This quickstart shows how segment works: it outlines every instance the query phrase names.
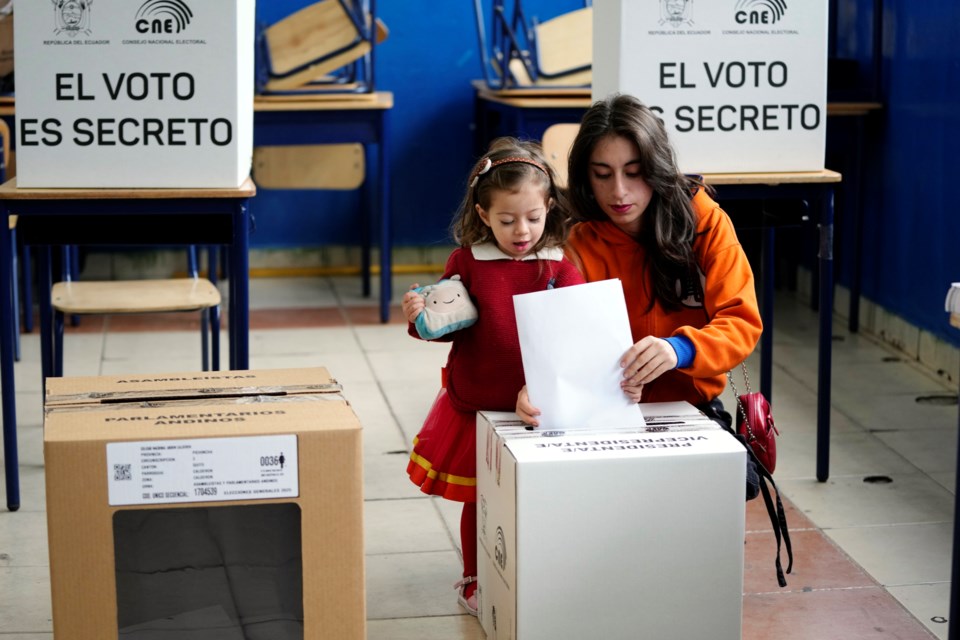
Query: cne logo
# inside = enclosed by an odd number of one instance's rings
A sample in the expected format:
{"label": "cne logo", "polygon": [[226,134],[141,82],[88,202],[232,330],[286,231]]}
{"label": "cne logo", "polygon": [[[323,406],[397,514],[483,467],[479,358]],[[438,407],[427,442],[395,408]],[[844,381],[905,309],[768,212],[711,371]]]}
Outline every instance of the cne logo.
{"label": "cne logo", "polygon": [[774,24],[782,18],[787,9],[787,3],[783,0],[738,0],[735,9],[734,19],[739,24],[762,25]]}
{"label": "cne logo", "polygon": [[51,0],[54,8],[55,25],[54,34],[74,37],[80,34],[90,35],[91,6],[94,0]]}
{"label": "cne logo", "polygon": [[136,15],[135,28],[138,33],[145,34],[174,34],[182,32],[190,23],[193,16],[191,9],[183,0],[148,0],[140,8]]}
{"label": "cne logo", "polygon": [[499,567],[504,570],[507,563],[507,552],[504,533],[501,527],[498,527],[497,529],[494,553],[495,559]]}

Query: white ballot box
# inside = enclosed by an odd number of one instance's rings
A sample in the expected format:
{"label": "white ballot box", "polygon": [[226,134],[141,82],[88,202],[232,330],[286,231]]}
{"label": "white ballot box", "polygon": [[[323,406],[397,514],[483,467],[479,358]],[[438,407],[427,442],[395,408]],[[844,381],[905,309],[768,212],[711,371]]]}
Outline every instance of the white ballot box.
{"label": "white ballot box", "polygon": [[523,640],[567,638],[683,638],[740,639],[741,624],[745,499],[745,449],[728,433],[687,403],[642,404],[646,426],[620,429],[551,431],[525,429],[513,413],[480,412],[477,427],[478,572],[480,621],[489,640]]}

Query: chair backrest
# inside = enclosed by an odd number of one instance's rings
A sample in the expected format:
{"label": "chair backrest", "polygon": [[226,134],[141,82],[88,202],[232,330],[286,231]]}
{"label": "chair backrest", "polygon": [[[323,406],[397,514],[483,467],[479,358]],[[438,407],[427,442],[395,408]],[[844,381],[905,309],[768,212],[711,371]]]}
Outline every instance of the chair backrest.
{"label": "chair backrest", "polygon": [[316,81],[321,81],[330,73],[360,59],[370,53],[372,48],[371,39],[382,42],[389,32],[381,20],[375,19],[371,28],[370,15],[363,16],[353,0],[321,0],[305,7],[267,28],[264,33],[269,60],[269,78],[263,88],[269,92],[296,90]]}
{"label": "chair backrest", "polygon": [[[534,30],[536,45],[538,73],[545,76],[554,77],[589,70],[592,64],[593,30],[592,7],[585,7],[559,16],[537,25]],[[574,84],[568,80],[567,84]]]}
{"label": "chair backrest", "polygon": [[325,145],[264,146],[254,148],[253,177],[258,187],[280,189],[312,189],[351,190],[359,188],[364,182],[365,166],[363,147],[359,144],[329,144]]}
{"label": "chair backrest", "polygon": [[543,134],[542,145],[545,157],[555,171],[558,187],[566,187],[568,175],[568,159],[570,150],[581,126],[577,123],[558,123],[547,128]]}
{"label": "chair backrest", "polygon": [[357,44],[360,39],[359,30],[340,0],[323,0],[307,6],[269,27],[266,31],[267,44],[270,56],[271,74],[278,76],[283,76],[299,68]]}

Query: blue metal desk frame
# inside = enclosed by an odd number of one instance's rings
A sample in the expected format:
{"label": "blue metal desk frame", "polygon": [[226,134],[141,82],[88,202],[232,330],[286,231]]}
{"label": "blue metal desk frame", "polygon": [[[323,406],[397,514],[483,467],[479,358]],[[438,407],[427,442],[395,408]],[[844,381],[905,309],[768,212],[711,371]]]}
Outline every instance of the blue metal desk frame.
{"label": "blue metal desk frame", "polygon": [[[40,284],[48,290],[40,295],[41,323],[52,323],[52,310],[49,290],[52,284],[49,266],[49,246],[64,244],[128,245],[135,244],[222,244],[228,247],[229,265],[229,304],[228,308],[230,369],[241,370],[249,368],[249,304],[248,259],[250,221],[248,201],[257,191],[249,177],[242,186],[232,189],[17,189],[15,178],[0,186],[0,219],[5,221],[10,214],[18,215],[18,231],[25,242],[42,245]],[[0,335],[0,397],[2,408],[7,508],[14,512],[20,507],[14,376],[14,347],[12,293],[12,259],[9,225],[1,224],[0,229]],[[43,330],[42,334],[51,340],[41,340],[41,358],[52,367],[52,330]]]}
{"label": "blue metal desk frame", "polygon": [[[718,191],[716,198],[721,204],[726,199],[758,199],[766,201],[781,199],[803,199],[809,202],[819,229],[817,262],[818,318],[819,322],[818,345],[816,478],[822,483],[829,478],[830,420],[834,292],[833,251],[834,217],[834,186],[842,180],[841,174],[828,170],[813,172],[758,174],[706,174],[704,180]],[[761,390],[768,399],[772,399],[772,368],[774,309],[773,303],[774,285],[775,224],[764,224],[762,237],[761,308],[764,330],[761,336]]]}
{"label": "blue metal desk frame", "polygon": [[[379,220],[380,252],[380,320],[385,323],[389,321],[389,308],[391,297],[391,263],[392,235],[390,211],[388,144],[389,137],[388,116],[393,104],[393,97],[391,92],[378,92],[371,94],[312,95],[259,97],[254,101],[254,145],[261,146],[361,143],[364,147],[366,172],[363,191],[364,213],[361,223],[363,240],[362,254],[363,296],[370,296],[371,251],[373,231]],[[370,180],[369,173],[371,168],[375,168],[376,180]]]}

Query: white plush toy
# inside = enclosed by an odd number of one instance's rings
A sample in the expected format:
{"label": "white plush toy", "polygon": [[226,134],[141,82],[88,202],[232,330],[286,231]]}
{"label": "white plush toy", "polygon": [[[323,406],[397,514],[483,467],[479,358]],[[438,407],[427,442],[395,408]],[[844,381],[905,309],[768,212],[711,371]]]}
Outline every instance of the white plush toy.
{"label": "white plush toy", "polygon": [[478,317],[478,312],[458,275],[454,275],[449,279],[444,279],[434,284],[413,289],[424,298],[425,305],[423,311],[416,319],[414,324],[421,338],[429,340],[435,339],[452,332],[473,325]]}

